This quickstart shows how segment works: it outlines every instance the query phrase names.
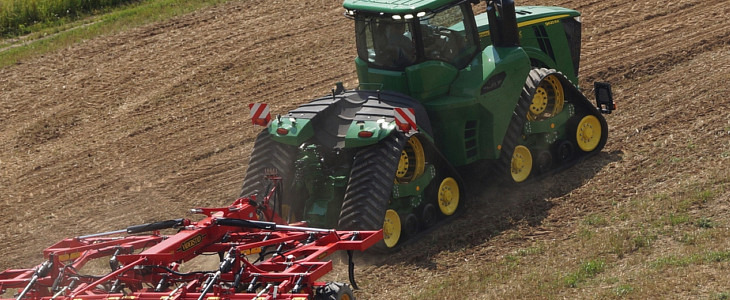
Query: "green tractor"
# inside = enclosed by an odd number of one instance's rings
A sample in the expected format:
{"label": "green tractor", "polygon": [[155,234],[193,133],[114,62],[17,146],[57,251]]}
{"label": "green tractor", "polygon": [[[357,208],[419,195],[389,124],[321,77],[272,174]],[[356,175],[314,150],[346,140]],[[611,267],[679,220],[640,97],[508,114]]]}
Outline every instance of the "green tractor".
{"label": "green tractor", "polygon": [[279,213],[289,222],[306,221],[308,225],[346,230],[365,230],[384,229],[384,238],[379,250],[387,251],[462,210],[465,198],[465,189],[457,168],[489,165],[479,171],[499,179],[517,183],[562,169],[600,151],[606,143],[608,126],[602,114],[615,110],[609,84],[596,83],[597,108],[577,89],[581,39],[580,12],[557,7],[516,7],[511,0],[487,0],[485,13],[474,15],[480,0],[430,0],[418,1],[344,0],[345,16],[354,20],[357,49],[356,67],[359,80],[359,89],[347,90],[340,84],[327,95],[272,119],[252,111],[253,122],[266,127],[256,140],[240,196],[248,196],[265,189],[265,175],[273,172],[282,177]]}

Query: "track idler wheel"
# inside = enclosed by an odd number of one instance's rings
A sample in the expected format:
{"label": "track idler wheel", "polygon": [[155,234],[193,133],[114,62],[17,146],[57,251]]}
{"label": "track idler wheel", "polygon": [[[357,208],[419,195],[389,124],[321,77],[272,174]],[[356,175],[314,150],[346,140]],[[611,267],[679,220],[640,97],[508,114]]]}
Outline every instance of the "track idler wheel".
{"label": "track idler wheel", "polygon": [[525,181],[529,176],[531,172],[533,165],[533,160],[532,155],[529,149],[522,145],[518,145],[515,149],[512,156],[511,163],[511,171],[512,179],[517,183]]}
{"label": "track idler wheel", "polygon": [[544,150],[537,155],[537,159],[536,164],[537,170],[540,174],[544,174],[548,172],[552,167],[553,163],[553,157],[550,151]]}
{"label": "track idler wheel", "polygon": [[446,177],[448,178],[443,179],[439,185],[437,196],[437,202],[441,213],[447,216],[453,215],[459,205],[460,193],[458,184],[455,179],[451,177]]}
{"label": "track idler wheel", "polygon": [[383,227],[383,240],[387,247],[392,248],[397,244],[400,239],[402,231],[402,225],[398,214],[395,210],[389,209],[385,212],[385,217]]}
{"label": "track idler wheel", "polygon": [[403,222],[403,226],[402,230],[403,234],[407,237],[413,237],[419,232],[420,228],[418,219],[415,214],[411,213],[405,217],[405,221]]}
{"label": "track idler wheel", "polygon": [[421,210],[420,217],[421,223],[424,228],[428,228],[435,224],[437,216],[436,215],[437,211],[435,205],[431,203],[426,203]]}
{"label": "track idler wheel", "polygon": [[578,146],[582,151],[586,152],[590,152],[597,148],[601,140],[601,136],[602,132],[601,124],[597,117],[593,115],[587,115],[582,118],[578,124],[576,130],[575,134],[576,142]]}
{"label": "track idler wheel", "polygon": [[562,140],[555,145],[555,149],[556,157],[558,164],[563,164],[567,162],[572,159],[575,153],[575,148],[574,143],[568,140]]}

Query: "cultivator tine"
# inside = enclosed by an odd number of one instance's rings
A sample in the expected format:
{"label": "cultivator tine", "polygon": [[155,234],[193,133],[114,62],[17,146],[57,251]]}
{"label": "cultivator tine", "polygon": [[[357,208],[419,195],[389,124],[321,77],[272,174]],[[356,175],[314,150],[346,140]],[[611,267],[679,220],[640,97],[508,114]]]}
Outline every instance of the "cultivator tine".
{"label": "cultivator tine", "polygon": [[[74,289],[79,280],[79,278],[77,277],[73,277],[72,276],[70,284],[64,287],[51,297],[50,300],[52,300],[65,293],[66,291]],[[61,278],[63,277],[58,277]]]}

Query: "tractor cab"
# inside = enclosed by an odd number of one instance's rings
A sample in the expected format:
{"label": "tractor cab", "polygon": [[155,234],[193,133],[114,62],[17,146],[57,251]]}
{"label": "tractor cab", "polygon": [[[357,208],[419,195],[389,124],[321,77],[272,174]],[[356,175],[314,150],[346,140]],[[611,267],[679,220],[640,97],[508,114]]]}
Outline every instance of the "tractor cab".
{"label": "tractor cab", "polygon": [[357,51],[359,59],[372,68],[385,70],[402,71],[408,67],[428,61],[441,61],[459,69],[467,65],[479,50],[478,35],[475,28],[471,5],[467,2],[459,2],[432,10],[427,9],[413,13],[391,13],[348,10],[347,15],[355,19]]}
{"label": "tractor cab", "polygon": [[345,0],[346,16],[355,21],[357,53],[356,64],[361,88],[369,90],[386,90],[404,93],[422,101],[436,98],[446,94],[459,71],[468,66],[480,52],[480,43],[472,7],[473,1],[435,0],[418,2],[417,6],[408,0],[382,1],[374,0]]}

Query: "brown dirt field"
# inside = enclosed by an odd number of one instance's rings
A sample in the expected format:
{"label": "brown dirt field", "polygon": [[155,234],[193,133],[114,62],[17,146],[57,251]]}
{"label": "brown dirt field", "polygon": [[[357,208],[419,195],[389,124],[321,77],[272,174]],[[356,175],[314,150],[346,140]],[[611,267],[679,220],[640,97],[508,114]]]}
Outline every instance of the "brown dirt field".
{"label": "brown dirt field", "polygon": [[[249,124],[247,104],[254,101],[273,104],[272,111],[282,113],[329,91],[337,80],[355,87],[353,25],[342,15],[341,2],[330,0],[280,1],[236,1],[168,21],[92,40],[0,70],[0,217],[5,225],[0,230],[0,269],[38,265],[42,249],[61,238],[124,228],[129,225],[185,216],[188,208],[229,204],[238,193],[257,129]],[[573,238],[582,218],[636,198],[674,192],[689,184],[730,178],[730,87],[730,0],[670,1],[518,1],[518,5],[559,5],[583,12],[582,87],[589,93],[593,80],[611,81],[620,110],[608,117],[610,140],[602,153],[575,167],[516,192],[472,184],[475,192],[467,214],[396,254],[359,268],[364,283],[358,296],[404,298],[408,289],[427,288],[429,280],[473,269],[540,240],[559,248],[555,241]],[[516,292],[507,282],[485,294],[464,294],[468,298],[504,298]],[[727,218],[729,194],[724,190],[723,203],[708,211],[718,218]],[[568,298],[591,298],[593,290],[560,294]],[[693,289],[676,295],[695,296]],[[388,280],[387,288],[379,287],[382,280]]]}

